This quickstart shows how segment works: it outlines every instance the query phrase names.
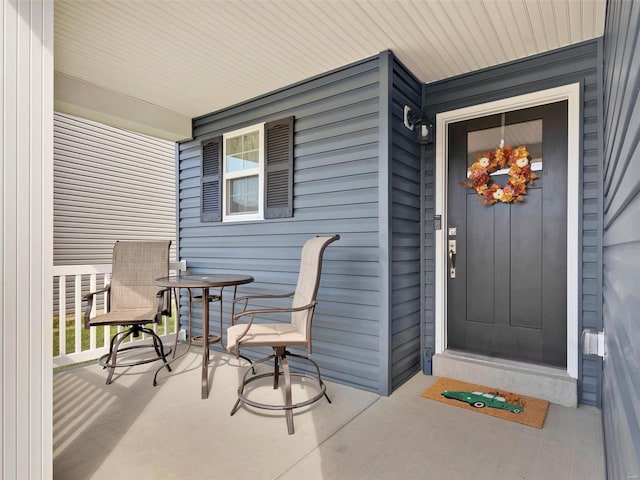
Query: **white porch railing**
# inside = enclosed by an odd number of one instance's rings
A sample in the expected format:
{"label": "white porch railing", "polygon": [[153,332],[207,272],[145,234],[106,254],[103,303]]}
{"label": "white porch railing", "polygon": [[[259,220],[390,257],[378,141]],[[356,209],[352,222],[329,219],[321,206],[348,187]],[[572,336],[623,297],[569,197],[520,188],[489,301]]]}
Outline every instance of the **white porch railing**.
{"label": "white porch railing", "polygon": [[[108,352],[110,339],[109,327],[94,327],[88,330],[89,340],[89,345],[83,349],[82,338],[84,327],[83,317],[84,311],[82,288],[83,281],[89,280],[89,291],[97,290],[98,277],[103,275],[102,286],[106,285],[110,282],[111,264],[107,265],[88,265],[54,266],[53,270],[54,278],[54,294],[58,292],[58,309],[54,314],[58,316],[58,329],[57,350],[58,354],[53,356],[53,366],[57,367],[96,359]],[[163,317],[163,325],[153,325],[156,333],[161,332],[160,337],[166,342],[172,341],[176,333],[177,317],[171,330],[168,317]],[[90,317],[96,316],[96,305],[103,305],[102,311],[106,312],[107,298],[107,293],[98,294]],[[170,273],[186,270],[186,261],[177,262],[170,262]],[[73,305],[69,310],[67,307],[67,287],[72,281],[74,286]],[[67,327],[70,322],[72,326],[74,340],[72,348],[67,348]],[[102,328],[103,338],[98,346],[97,342],[97,331]],[[134,342],[151,341],[143,335]],[[173,307],[174,316],[178,311]]]}

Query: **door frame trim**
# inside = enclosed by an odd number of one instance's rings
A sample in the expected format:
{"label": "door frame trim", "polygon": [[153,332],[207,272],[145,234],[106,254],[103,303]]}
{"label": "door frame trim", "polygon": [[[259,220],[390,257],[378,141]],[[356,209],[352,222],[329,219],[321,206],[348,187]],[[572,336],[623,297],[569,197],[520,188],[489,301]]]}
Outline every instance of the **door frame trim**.
{"label": "door frame trim", "polygon": [[579,341],[578,328],[579,294],[579,251],[580,171],[581,93],[583,88],[579,82],[567,85],[440,113],[436,115],[435,215],[440,215],[442,220],[442,228],[435,231],[435,354],[442,353],[447,349],[447,268],[445,254],[447,227],[447,163],[448,125],[452,123],[508,111],[522,109],[567,100],[568,104],[567,211],[567,374],[572,378],[578,379]]}

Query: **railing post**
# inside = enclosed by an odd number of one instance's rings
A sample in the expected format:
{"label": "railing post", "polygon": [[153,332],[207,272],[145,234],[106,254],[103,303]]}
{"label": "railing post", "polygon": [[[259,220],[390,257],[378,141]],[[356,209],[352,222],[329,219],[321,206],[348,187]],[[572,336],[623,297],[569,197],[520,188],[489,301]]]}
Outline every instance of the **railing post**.
{"label": "railing post", "polygon": [[74,310],[75,328],[75,344],[74,353],[78,353],[82,351],[81,342],[81,322],[82,318],[81,315],[82,303],[81,288],[82,274],[75,274],[75,293],[74,291],[75,298]]}
{"label": "railing post", "polygon": [[[108,349],[110,342],[110,326],[103,326],[103,347]],[[103,314],[108,312],[107,304],[108,306],[108,298],[109,292],[105,292],[103,295]],[[105,272],[103,282],[103,287],[106,287],[110,282],[111,274]]]}
{"label": "railing post", "polygon": [[[94,351],[96,348],[96,328],[90,328],[89,331],[90,344],[89,349]],[[90,292],[96,291],[96,274],[92,273],[90,276]],[[94,301],[91,312],[90,316],[91,318],[95,317],[96,307],[96,302]]]}
{"label": "railing post", "polygon": [[62,356],[66,354],[66,276],[62,274],[59,278],[59,303],[58,307],[59,323],[58,327],[59,333],[59,337],[58,354]]}

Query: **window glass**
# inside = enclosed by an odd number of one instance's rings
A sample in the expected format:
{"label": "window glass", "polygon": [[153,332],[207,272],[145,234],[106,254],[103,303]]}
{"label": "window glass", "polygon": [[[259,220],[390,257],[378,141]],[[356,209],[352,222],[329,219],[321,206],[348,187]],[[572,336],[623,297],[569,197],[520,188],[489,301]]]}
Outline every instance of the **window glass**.
{"label": "window glass", "polygon": [[[474,131],[469,132],[467,138],[468,154],[468,161],[467,163],[470,167],[477,159],[477,154],[492,151],[499,147],[501,140],[503,140],[505,145],[510,145],[515,148],[521,145],[525,146],[530,155],[531,171],[537,171],[542,170],[542,140],[543,122],[540,118],[539,120],[530,121],[507,125],[503,127],[498,127]],[[502,169],[491,173],[492,176],[497,175],[503,175],[508,173],[508,169]],[[470,171],[468,171],[466,176],[470,176]]]}
{"label": "window glass", "polygon": [[255,131],[229,138],[226,143],[226,167],[225,172],[227,173],[240,171],[257,167],[259,160],[259,131]]}
{"label": "window glass", "polygon": [[254,213],[258,212],[258,191],[259,193],[258,175],[235,179],[229,181],[228,204],[228,214]]}

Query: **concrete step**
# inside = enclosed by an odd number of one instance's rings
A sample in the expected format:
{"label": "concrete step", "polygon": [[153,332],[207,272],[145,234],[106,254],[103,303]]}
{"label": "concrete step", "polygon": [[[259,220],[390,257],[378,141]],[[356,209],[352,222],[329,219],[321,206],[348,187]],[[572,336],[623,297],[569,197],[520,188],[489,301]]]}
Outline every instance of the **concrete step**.
{"label": "concrete step", "polygon": [[514,393],[518,393],[547,400],[553,403],[570,407],[577,407],[577,380],[568,376],[567,372],[562,369],[525,363],[456,351],[449,350],[443,353],[434,355],[433,360],[433,375],[439,377],[445,377],[476,384],[503,389]]}

